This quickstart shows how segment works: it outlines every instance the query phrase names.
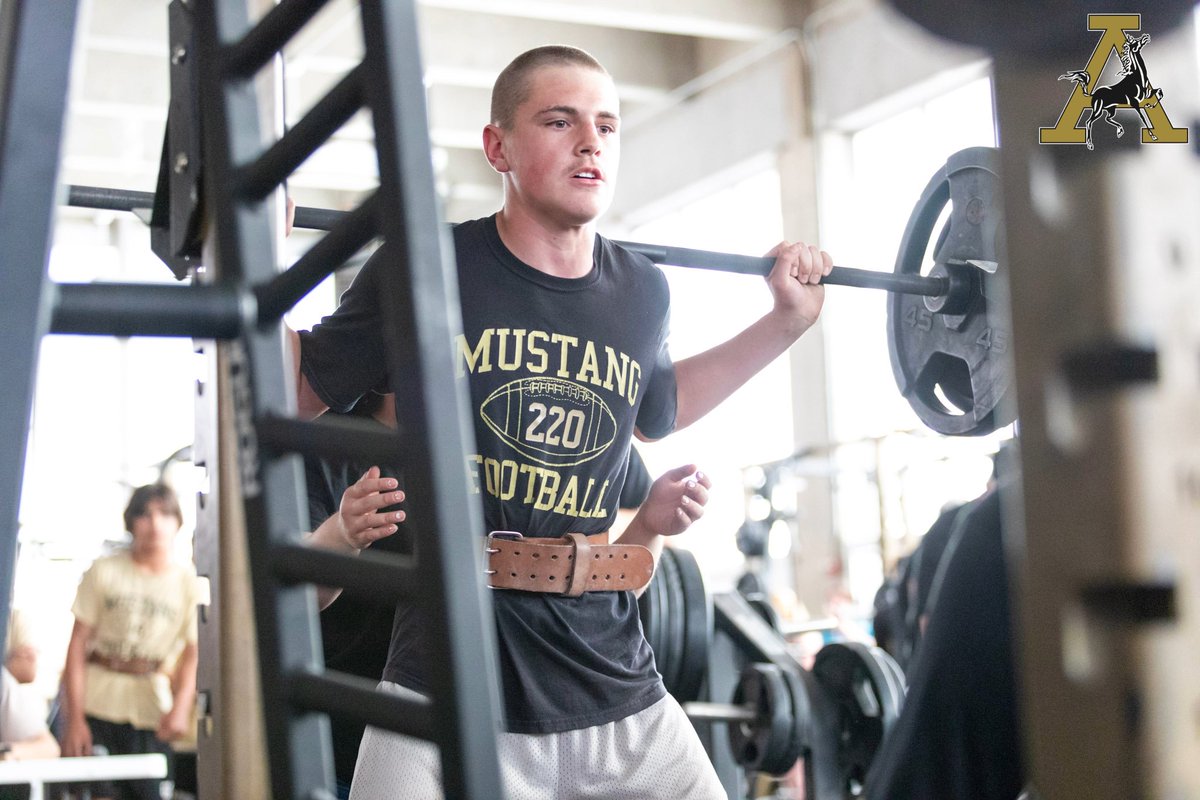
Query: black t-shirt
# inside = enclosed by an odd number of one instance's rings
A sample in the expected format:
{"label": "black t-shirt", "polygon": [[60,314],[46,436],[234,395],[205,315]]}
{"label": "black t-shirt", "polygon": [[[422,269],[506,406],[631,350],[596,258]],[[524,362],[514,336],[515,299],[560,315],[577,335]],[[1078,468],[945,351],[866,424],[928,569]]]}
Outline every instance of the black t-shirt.
{"label": "black t-shirt", "polygon": [[912,566],[913,580],[909,588],[909,608],[911,613],[917,616],[928,613],[935,580],[944,554],[958,525],[958,514],[965,509],[963,505],[956,505],[943,511],[923,537],[912,557]]}
{"label": "black t-shirt", "polygon": [[957,504],[942,511],[910,555],[900,574],[903,612],[902,626],[898,632],[895,656],[902,669],[909,669],[916,650],[922,638],[921,617],[929,612],[929,603],[934,584],[945,551],[953,533],[957,530],[959,513],[967,507],[962,504]]}
{"label": "black t-shirt", "polygon": [[642,458],[635,447],[631,447],[629,451],[628,464],[624,482],[619,497],[619,508],[624,509],[635,510],[647,499],[652,485],[652,479]]}
{"label": "black t-shirt", "polygon": [[[481,496],[487,530],[515,530],[527,536],[558,537],[571,531],[589,534],[605,531],[614,519],[635,425],[652,438],[667,434],[675,424],[675,375],[666,346],[669,296],[664,275],[650,261],[597,236],[592,270],[580,279],[550,277],[520,261],[503,245],[492,217],[459,225],[453,230],[464,331],[456,343],[458,373],[468,381],[476,448],[466,458],[474,489]],[[652,654],[642,634],[636,601],[631,592],[589,592],[576,599],[541,593],[499,591],[492,594],[498,627],[499,658],[509,730],[543,734],[604,724],[638,712],[665,696]],[[382,327],[379,315],[380,273],[389,267],[387,244],[370,259],[341,300],[338,310],[310,332],[302,333],[302,369],[312,388],[333,409],[347,409],[364,393],[387,383]],[[411,606],[397,609],[385,679],[424,690],[423,620]]]}
{"label": "black t-shirt", "polygon": [[999,492],[990,492],[962,516],[943,557],[946,561],[924,639],[907,674],[908,690],[899,721],[885,739],[868,775],[865,796],[874,800],[1015,800],[1022,790],[1023,774],[1009,589],[1002,539]]}
{"label": "black t-shirt", "polygon": [[[385,666],[394,609],[381,604],[366,602],[344,594],[320,613],[320,619],[325,665],[330,669],[378,681]],[[305,467],[310,521],[313,528],[338,511],[343,493],[365,473],[371,464],[332,462],[316,458],[305,458]],[[352,778],[364,725],[332,714],[330,719],[336,775],[340,782],[348,784]],[[412,532],[402,523],[396,533],[372,544],[372,549],[411,554],[413,547]],[[383,465],[380,472],[384,476],[401,478],[397,469]],[[379,424],[380,432],[388,432],[387,428]]]}

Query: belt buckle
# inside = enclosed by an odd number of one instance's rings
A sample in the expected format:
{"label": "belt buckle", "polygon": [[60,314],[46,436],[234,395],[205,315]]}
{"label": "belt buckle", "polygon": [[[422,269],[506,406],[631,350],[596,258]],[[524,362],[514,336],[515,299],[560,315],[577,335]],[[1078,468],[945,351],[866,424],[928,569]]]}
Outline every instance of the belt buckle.
{"label": "belt buckle", "polygon": [[[490,555],[500,551],[496,548],[491,547],[491,543],[493,539],[501,539],[511,541],[517,541],[524,538],[520,532],[512,531],[496,530],[489,533],[487,539],[488,547],[485,548],[485,552]],[[484,574],[489,576],[496,574],[497,570],[485,569]],[[488,588],[496,588],[489,585]]]}

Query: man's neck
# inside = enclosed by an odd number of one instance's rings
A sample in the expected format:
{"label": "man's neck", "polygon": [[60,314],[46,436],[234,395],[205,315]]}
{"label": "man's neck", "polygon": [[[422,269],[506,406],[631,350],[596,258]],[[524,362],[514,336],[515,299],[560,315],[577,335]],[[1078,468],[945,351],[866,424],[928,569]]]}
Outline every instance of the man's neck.
{"label": "man's neck", "polygon": [[557,277],[570,278],[583,277],[591,271],[593,264],[595,233],[594,223],[578,226],[566,226],[559,228],[552,228],[532,218],[506,209],[500,209],[496,216],[497,229],[503,244],[521,261],[540,271]]}
{"label": "man's neck", "polygon": [[170,552],[163,550],[144,550],[132,549],[131,553],[132,559],[137,567],[150,573],[160,573],[166,570],[170,565]]}

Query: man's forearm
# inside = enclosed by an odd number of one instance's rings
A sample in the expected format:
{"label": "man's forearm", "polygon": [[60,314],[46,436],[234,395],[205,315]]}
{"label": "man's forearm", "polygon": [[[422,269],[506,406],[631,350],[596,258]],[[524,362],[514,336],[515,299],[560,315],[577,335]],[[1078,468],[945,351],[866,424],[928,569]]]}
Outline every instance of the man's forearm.
{"label": "man's forearm", "polygon": [[[337,513],[329,517],[315,530],[305,538],[305,543],[310,546],[350,555],[358,555],[361,551],[348,544],[338,530]],[[322,611],[330,605],[340,596],[341,588],[316,585],[318,608]]]}
{"label": "man's forearm", "polygon": [[186,646],[177,666],[172,681],[173,703],[173,709],[190,709],[195,702],[196,692],[196,678],[198,662],[198,647],[194,643]]}
{"label": "man's forearm", "polygon": [[85,711],[86,699],[83,658],[81,652],[76,659],[68,653],[63,679],[65,692],[66,713],[68,721],[84,722],[85,718]]}
{"label": "man's forearm", "polygon": [[[643,521],[640,515],[634,518],[615,542],[626,545],[640,545],[645,547],[651,552],[656,570],[664,545],[665,537],[650,529]],[[647,587],[643,587],[635,591],[635,596],[640,597]]]}

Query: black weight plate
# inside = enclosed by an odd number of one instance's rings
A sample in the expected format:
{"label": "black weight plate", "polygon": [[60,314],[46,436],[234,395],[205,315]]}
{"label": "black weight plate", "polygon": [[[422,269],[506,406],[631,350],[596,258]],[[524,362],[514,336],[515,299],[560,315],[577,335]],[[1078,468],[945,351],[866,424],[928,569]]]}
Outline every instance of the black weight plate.
{"label": "black weight plate", "polygon": [[[1082,21],[1096,6],[1081,2],[1038,2],[1034,0],[1011,0],[1002,3],[985,0],[891,0],[891,5],[924,28],[944,38],[1009,56],[1009,63],[1028,63],[1026,56],[1056,56],[1061,53],[1089,53],[1096,45],[1096,35]],[[1176,29],[1179,24],[1188,19],[1195,3],[1181,0],[1149,0],[1137,6],[1142,32],[1158,35]]]}
{"label": "black weight plate", "polygon": [[892,678],[892,684],[899,699],[896,705],[898,714],[903,705],[903,699],[906,694],[907,688],[906,677],[901,666],[893,657],[881,648],[872,648],[872,654],[886,669]]}
{"label": "black weight plate", "polygon": [[697,700],[708,669],[709,646],[713,636],[713,615],[712,600],[705,587],[701,571],[694,555],[689,550],[675,549],[675,562],[683,591],[685,614],[685,625],[683,651],[675,697],[681,703]]}
{"label": "black weight plate", "polygon": [[668,614],[666,619],[664,647],[667,654],[660,666],[666,689],[679,701],[678,688],[680,671],[684,653],[684,640],[687,609],[678,571],[675,552],[672,548],[665,547],[660,557],[658,571],[662,574],[664,592],[667,599]]}
{"label": "black weight plate", "polygon": [[[973,406],[972,393],[969,370],[950,370],[942,373],[938,381],[938,385],[947,401],[952,405],[955,410],[965,411]],[[947,216],[940,230],[937,240],[929,254],[936,262],[944,247],[951,231],[951,219]]]}
{"label": "black weight plate", "polygon": [[867,772],[884,736],[895,725],[903,698],[903,686],[883,659],[888,657],[880,649],[854,642],[828,644],[817,653],[812,670],[814,676],[833,701],[837,710],[838,744],[837,762],[845,797],[860,797]]}
{"label": "black weight plate", "polygon": [[654,582],[653,576],[643,593],[637,598],[639,614],[643,634],[652,649],[654,644],[651,633],[651,629],[654,619],[654,610],[652,607],[651,589]]}
{"label": "black weight plate", "polygon": [[843,800],[845,782],[839,762],[841,725],[839,707],[829,692],[811,672],[802,670],[799,674],[809,705],[810,718],[805,758],[805,796],[810,800]]}
{"label": "black weight plate", "polygon": [[668,610],[664,606],[664,601],[662,597],[662,579],[657,570],[645,590],[638,599],[640,617],[644,635],[655,656],[656,667],[661,675],[663,671],[662,655],[664,651],[663,638],[664,620]]}
{"label": "black weight plate", "polygon": [[662,575],[661,570],[657,570],[652,585],[654,592],[654,608],[659,612],[655,621],[655,628],[656,638],[652,645],[655,651],[660,674],[664,672],[666,662],[671,658],[667,641],[668,621],[673,611],[670,606],[670,599],[666,590],[665,580]]}
{"label": "black weight plate", "polygon": [[792,713],[790,692],[779,667],[768,663],[751,663],[744,669],[732,699],[733,705],[749,708],[756,715],[753,722],[734,722],[729,725],[728,734],[734,761],[749,770],[781,775],[790,769],[795,760],[788,761],[788,750],[792,736]]}
{"label": "black weight plate", "polygon": [[810,738],[810,728],[812,721],[812,711],[807,689],[800,674],[802,670],[797,666],[796,670],[780,669],[789,693],[791,709],[791,720],[788,743],[782,759],[789,764],[789,769],[800,758],[805,756]]}
{"label": "black weight plate", "polygon": [[[894,272],[920,275],[933,228],[948,203],[951,217],[939,234],[934,269],[956,270],[975,286],[969,307],[953,315],[930,312],[923,297],[892,292],[888,302],[888,340],[893,372],[901,392],[923,423],[938,432],[950,435],[984,435],[1012,421],[1011,371],[1007,356],[1010,332],[1003,280],[1002,219],[998,186],[998,152],[993,148],[969,148],[954,154],[930,181],[910,216],[899,251]],[[969,260],[993,261],[1001,265],[994,274],[962,264]]]}

